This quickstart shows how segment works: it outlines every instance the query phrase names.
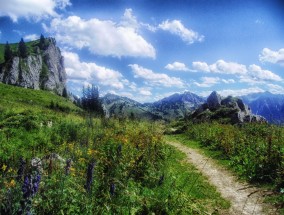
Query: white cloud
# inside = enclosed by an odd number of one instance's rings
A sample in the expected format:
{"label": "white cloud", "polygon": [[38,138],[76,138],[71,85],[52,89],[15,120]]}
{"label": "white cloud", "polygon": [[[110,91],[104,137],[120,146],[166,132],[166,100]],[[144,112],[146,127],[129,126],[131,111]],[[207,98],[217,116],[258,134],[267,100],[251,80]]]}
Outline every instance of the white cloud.
{"label": "white cloud", "polygon": [[117,71],[100,66],[94,63],[81,62],[78,55],[76,53],[68,52],[63,52],[64,59],[66,70],[67,76],[69,80],[69,81],[78,82],[84,82],[97,84],[103,86],[107,86],[111,87],[115,89],[122,89],[124,88],[123,81],[124,80],[122,74]]}
{"label": "white cloud", "polygon": [[120,23],[121,26],[128,27],[135,29],[138,29],[140,24],[138,23],[137,19],[132,13],[132,9],[130,8],[126,9],[125,8],[124,16],[123,14],[122,21]]}
{"label": "white cloud", "polygon": [[63,9],[71,4],[69,0],[20,0],[10,0],[6,1],[2,0],[4,1],[0,1],[0,16],[9,16],[12,20],[13,22],[17,22],[18,18],[23,17],[30,19],[30,18],[34,19],[38,21],[43,18],[49,17],[53,17],[58,15],[55,10],[58,9]]}
{"label": "white cloud", "polygon": [[233,62],[227,62],[223,60],[219,60],[214,63],[210,65],[209,65],[205,62],[193,62],[192,64],[193,68],[200,71],[207,72],[223,74],[240,74],[240,75],[248,73],[245,65],[240,64]]}
{"label": "white cloud", "polygon": [[282,78],[279,76],[268,70],[265,70],[261,68],[261,67],[254,64],[253,64],[249,66],[248,69],[249,70],[248,75],[252,80],[261,81],[282,81]]}
{"label": "white cloud", "polygon": [[269,48],[264,48],[259,56],[259,60],[264,63],[265,62],[269,62],[275,64],[279,64],[283,66],[284,66],[284,48],[280,49],[277,51],[270,50]]}
{"label": "white cloud", "polygon": [[185,27],[180,20],[175,20],[171,21],[167,20],[159,24],[158,28],[164,30],[164,31],[168,31],[173,34],[179,36],[182,40],[188,44],[191,44],[197,41],[200,42],[201,42],[204,40],[204,36],[202,35],[200,35],[196,32],[192,30]]}
{"label": "white cloud", "polygon": [[31,41],[39,39],[39,36],[36,34],[32,34],[24,36],[25,41],[26,40]]}
{"label": "white cloud", "polygon": [[[259,93],[264,92],[266,91],[258,87],[250,87],[252,88],[235,89],[231,89],[219,90],[217,91],[220,95],[224,97],[231,96],[242,96],[247,95],[253,93]],[[204,91],[199,93],[201,94],[199,95],[206,97],[210,95],[212,91]]]}
{"label": "white cloud", "polygon": [[130,66],[134,74],[135,79],[136,78],[140,78],[144,79],[147,84],[152,85],[158,86],[173,87],[184,87],[185,84],[184,83],[180,78],[175,77],[171,77],[166,74],[160,73],[156,73],[149,69],[143,68],[143,67],[136,64],[132,64],[128,65]]}
{"label": "white cloud", "polygon": [[233,79],[222,79],[221,81],[226,84],[231,84],[235,83],[235,80]]}
{"label": "white cloud", "polygon": [[[263,83],[267,81],[282,81],[282,78],[276,74],[268,70],[262,69],[260,66],[253,64],[247,67],[245,65],[233,62],[227,62],[223,60],[219,60],[214,63],[210,65],[209,65],[205,62],[193,62],[192,64],[193,68],[199,71],[213,73],[223,74],[234,75],[241,79],[239,80],[242,82],[251,83],[249,84]],[[230,79],[230,81],[228,80],[223,80],[224,84],[225,83],[229,82],[234,83],[234,80]]]}
{"label": "white cloud", "polygon": [[219,83],[220,82],[220,78],[216,77],[202,77],[201,80],[202,82],[201,83],[195,82],[194,83],[196,86],[201,87],[210,87],[215,85]]}
{"label": "white cloud", "polygon": [[193,62],[192,65],[194,69],[205,72],[210,72],[210,69],[207,63],[205,62]]}
{"label": "white cloud", "polygon": [[140,35],[138,33],[134,26],[136,25],[134,21],[136,17],[132,17],[130,9],[127,9],[124,15],[125,18],[122,24],[107,20],[100,20],[95,18],[87,20],[82,19],[77,16],[70,16],[66,19],[56,18],[52,20],[50,27],[44,26],[45,30],[55,36],[58,42],[78,49],[87,48],[92,53],[105,56],[111,56],[120,57],[124,56],[141,57],[145,57],[156,58],[155,48]]}
{"label": "white cloud", "polygon": [[284,88],[281,86],[274,84],[267,84],[267,85],[269,89],[268,89],[271,93],[276,94],[284,94]]}
{"label": "white cloud", "polygon": [[180,62],[175,62],[172,64],[168,64],[164,67],[167,69],[173,71],[189,71],[189,67],[188,69],[185,64]]}
{"label": "white cloud", "polygon": [[150,90],[146,88],[142,88],[139,90],[139,94],[143,95],[144,96],[151,96],[152,94]]}

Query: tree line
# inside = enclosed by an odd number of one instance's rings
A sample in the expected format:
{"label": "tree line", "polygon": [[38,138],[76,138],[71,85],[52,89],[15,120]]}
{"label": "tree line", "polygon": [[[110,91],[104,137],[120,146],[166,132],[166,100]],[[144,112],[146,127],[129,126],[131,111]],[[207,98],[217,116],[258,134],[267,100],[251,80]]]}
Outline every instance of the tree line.
{"label": "tree line", "polygon": [[[4,59],[5,63],[9,63],[12,59],[14,56],[18,56],[22,58],[26,58],[29,54],[29,52],[26,43],[25,43],[23,38],[21,38],[20,43],[19,41],[18,46],[16,52],[13,51],[8,41],[6,43],[4,49]],[[41,50],[44,50],[47,46],[47,44],[44,36],[41,34],[38,46]]]}

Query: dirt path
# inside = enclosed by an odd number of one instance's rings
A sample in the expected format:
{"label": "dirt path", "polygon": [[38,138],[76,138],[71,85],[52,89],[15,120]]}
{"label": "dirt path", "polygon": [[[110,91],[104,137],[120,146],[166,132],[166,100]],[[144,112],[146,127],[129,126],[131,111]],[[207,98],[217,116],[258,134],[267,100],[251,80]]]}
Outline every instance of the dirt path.
{"label": "dirt path", "polygon": [[188,162],[192,163],[202,174],[208,177],[209,182],[217,188],[218,192],[220,192],[223,198],[227,199],[231,202],[230,215],[253,215],[276,214],[274,210],[268,210],[267,208],[265,213],[264,211],[263,204],[263,195],[262,191],[248,184],[239,182],[237,180],[234,176],[225,169],[216,164],[213,160],[201,154],[196,150],[185,146],[179,143],[175,142],[169,142],[167,143],[175,147],[186,154]]}

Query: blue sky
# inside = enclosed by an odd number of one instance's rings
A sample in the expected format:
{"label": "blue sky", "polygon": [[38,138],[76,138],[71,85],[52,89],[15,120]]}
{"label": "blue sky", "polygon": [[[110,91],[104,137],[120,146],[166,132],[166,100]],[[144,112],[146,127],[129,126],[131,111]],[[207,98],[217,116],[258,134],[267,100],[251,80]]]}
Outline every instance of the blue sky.
{"label": "blue sky", "polygon": [[141,102],[148,102],[157,100],[177,92],[190,91],[202,96],[207,96],[211,91],[216,90],[223,95],[239,95],[267,91],[284,94],[284,16],[283,12],[284,4],[279,0],[237,0],[195,0],[155,1],[143,0],[34,0],[0,0],[0,42],[18,42],[22,36],[25,41],[38,39],[40,34],[55,37],[64,57],[66,70],[68,77],[68,90],[79,96],[83,85],[93,84],[98,85],[102,94],[109,92],[128,97]]}

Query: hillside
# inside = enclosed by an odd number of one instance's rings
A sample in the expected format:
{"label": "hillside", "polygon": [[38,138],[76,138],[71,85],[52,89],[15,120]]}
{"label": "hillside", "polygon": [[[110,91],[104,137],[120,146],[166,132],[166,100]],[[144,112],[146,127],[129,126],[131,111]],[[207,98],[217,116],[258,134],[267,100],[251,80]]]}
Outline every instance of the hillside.
{"label": "hillside", "polygon": [[[220,195],[194,167],[188,164],[184,166],[181,162],[184,156],[165,144],[163,140],[163,125],[156,122],[145,122],[115,119],[104,119],[87,117],[82,111],[67,99],[45,91],[28,89],[2,84],[0,84],[0,187],[0,214],[56,214],[60,211],[65,214],[128,214],[130,210],[132,214],[163,214],[161,213],[172,214],[178,211],[184,214],[192,214],[211,213],[216,209],[226,211],[230,205]],[[187,181],[194,181],[198,186],[194,186]]]}
{"label": "hillside", "polygon": [[18,44],[13,44],[9,45],[11,50],[10,57],[4,62],[4,46],[3,43],[0,47],[1,54],[0,61],[0,82],[12,85],[19,86],[26,88],[48,90],[56,93],[60,95],[67,94],[66,84],[66,80],[67,76],[65,70],[63,59],[60,49],[56,46],[56,42],[54,38],[46,38],[42,37],[42,40],[38,40],[26,43],[22,42],[23,46],[24,46],[26,51],[19,52]]}

